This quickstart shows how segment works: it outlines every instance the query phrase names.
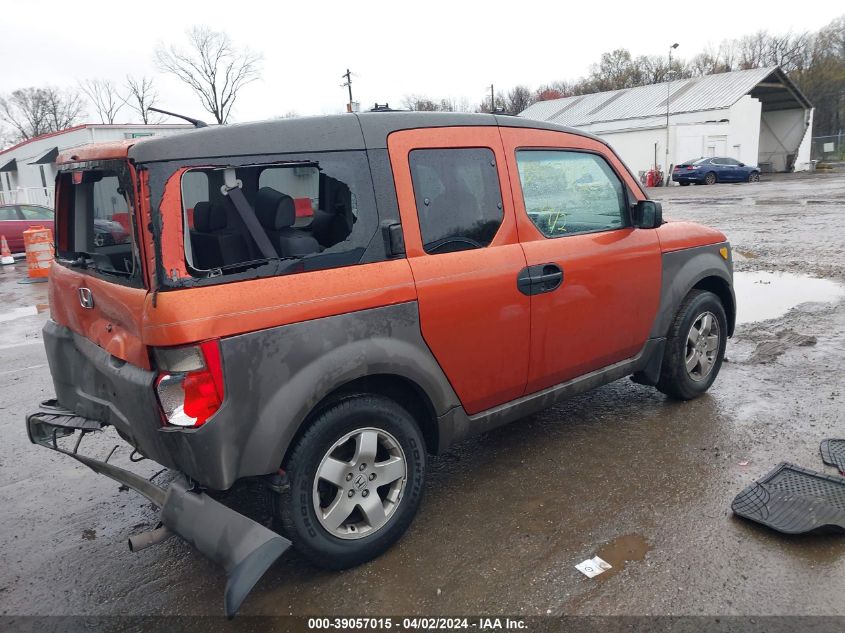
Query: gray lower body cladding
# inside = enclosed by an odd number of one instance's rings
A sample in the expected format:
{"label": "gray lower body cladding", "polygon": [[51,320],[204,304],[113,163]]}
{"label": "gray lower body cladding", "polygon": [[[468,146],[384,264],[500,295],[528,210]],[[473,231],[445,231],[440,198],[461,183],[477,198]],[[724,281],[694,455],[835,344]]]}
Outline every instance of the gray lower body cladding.
{"label": "gray lower body cladding", "polygon": [[409,302],[297,323],[225,338],[220,341],[226,392],[223,406],[198,430],[163,427],[153,384],[157,374],[118,360],[85,338],[50,320],[42,333],[59,404],[82,417],[113,425],[121,436],[146,457],[185,474],[210,489],[226,490],[243,477],[269,474],[277,471],[292,439],[309,414],[333,390],[356,379],[381,374],[406,378],[428,396],[434,416],[442,416],[461,404],[421,335],[417,303]]}

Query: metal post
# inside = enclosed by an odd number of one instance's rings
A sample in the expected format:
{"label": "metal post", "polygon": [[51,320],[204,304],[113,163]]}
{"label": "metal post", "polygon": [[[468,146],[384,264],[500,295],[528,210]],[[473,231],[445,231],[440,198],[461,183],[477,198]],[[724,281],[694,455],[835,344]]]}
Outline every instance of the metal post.
{"label": "metal post", "polygon": [[348,112],[353,112],[353,101],[351,85],[352,84],[351,75],[351,71],[347,68],[347,72],[341,76],[347,80],[342,86],[348,87],[348,94],[349,98],[348,107]]}
{"label": "metal post", "polygon": [[494,90],[494,86],[492,83],[490,87],[491,95],[491,113],[495,113],[495,103]]}
{"label": "metal post", "polygon": [[672,53],[673,49],[676,49],[680,44],[675,43],[669,47],[669,63],[667,71],[667,89],[666,112],[666,141],[665,150],[664,173],[665,182],[668,183],[671,175],[668,173],[669,165],[669,154],[670,132],[669,126],[670,124],[670,101],[671,95]]}

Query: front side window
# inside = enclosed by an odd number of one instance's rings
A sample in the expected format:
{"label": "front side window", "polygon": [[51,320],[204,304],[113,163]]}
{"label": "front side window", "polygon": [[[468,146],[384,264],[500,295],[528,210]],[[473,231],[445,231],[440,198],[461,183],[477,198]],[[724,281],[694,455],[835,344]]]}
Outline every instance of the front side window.
{"label": "front side window", "polygon": [[422,149],[410,151],[409,161],[423,246],[426,253],[434,254],[485,247],[490,244],[503,220],[502,198],[494,153],[488,148],[458,148],[454,149]]}
{"label": "front side window", "polygon": [[517,154],[517,162],[526,211],[531,220],[544,236],[551,238],[583,233],[618,229],[628,225],[628,215],[624,190],[620,180],[602,157],[592,153],[558,150],[519,150]]}
{"label": "front side window", "polygon": [[[184,225],[189,238],[185,240],[185,255],[191,275],[201,278],[240,273],[269,264],[268,258],[258,241],[264,242],[260,234],[256,237],[255,230],[260,230],[269,241],[278,274],[328,268],[359,263],[379,224],[366,156],[361,152],[304,155],[299,159],[273,163],[226,167],[205,167],[187,170],[181,180]],[[234,199],[224,192],[226,182],[238,181],[246,206],[240,209]]]}

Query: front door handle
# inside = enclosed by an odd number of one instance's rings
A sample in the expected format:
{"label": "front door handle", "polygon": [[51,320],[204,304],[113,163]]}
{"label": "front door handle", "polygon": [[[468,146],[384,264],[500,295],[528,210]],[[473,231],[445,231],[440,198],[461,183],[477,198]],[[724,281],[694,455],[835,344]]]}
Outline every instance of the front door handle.
{"label": "front door handle", "polygon": [[562,269],[556,264],[550,263],[531,266],[523,269],[519,272],[517,280],[517,288],[524,294],[529,296],[554,291],[562,285],[564,275]]}

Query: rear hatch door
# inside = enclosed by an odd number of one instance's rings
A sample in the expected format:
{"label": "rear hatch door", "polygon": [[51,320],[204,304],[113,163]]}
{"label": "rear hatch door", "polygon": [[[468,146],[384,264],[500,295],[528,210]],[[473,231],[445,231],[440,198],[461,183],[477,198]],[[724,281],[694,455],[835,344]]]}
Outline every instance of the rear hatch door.
{"label": "rear hatch door", "polygon": [[52,320],[87,339],[117,359],[148,369],[149,358],[143,339],[144,306],[148,290],[139,247],[134,180],[130,167],[123,159],[79,164],[60,173],[57,181],[56,238],[56,261],[51,271],[49,295]]}

